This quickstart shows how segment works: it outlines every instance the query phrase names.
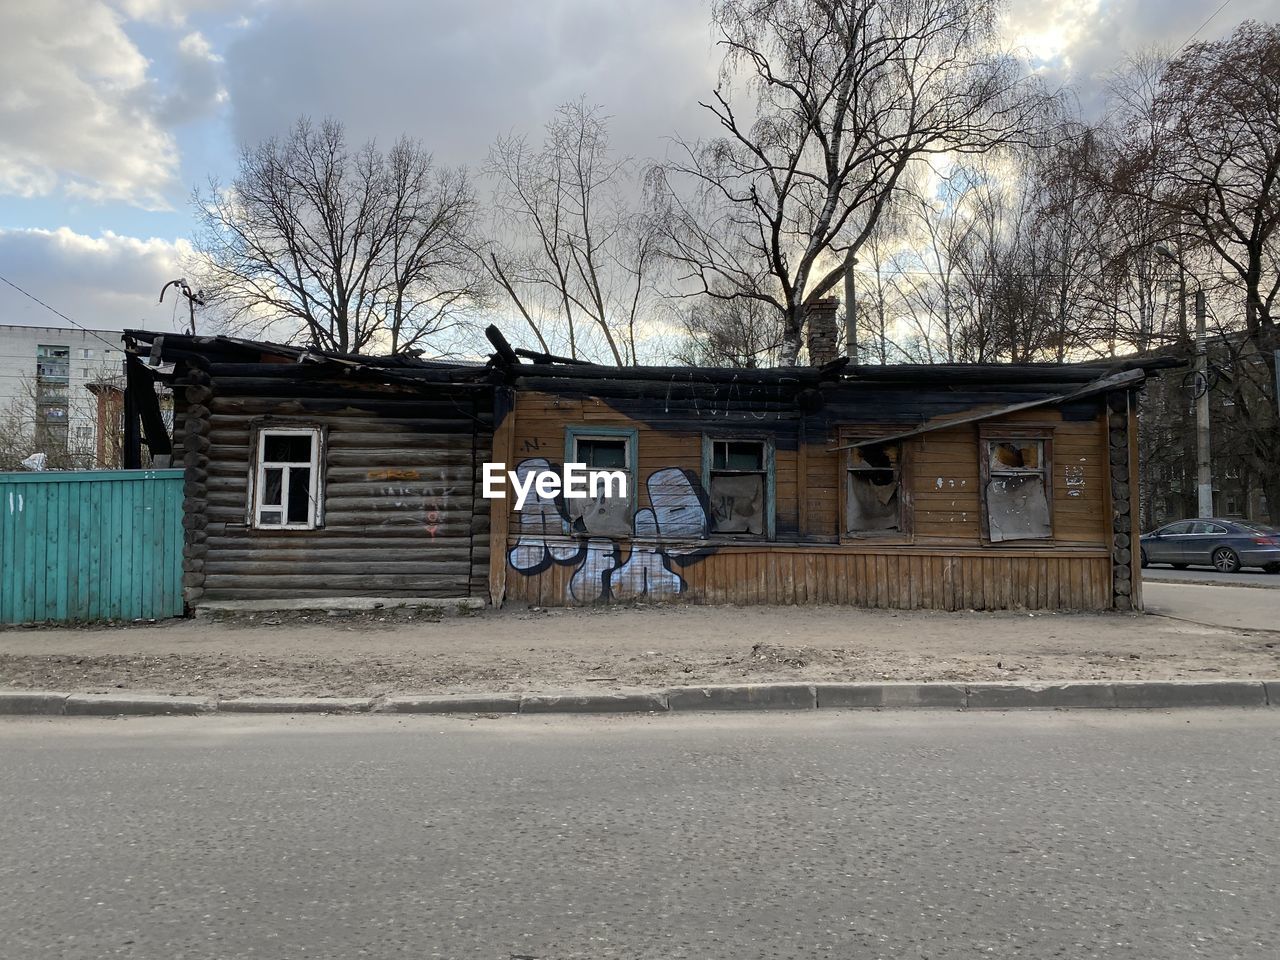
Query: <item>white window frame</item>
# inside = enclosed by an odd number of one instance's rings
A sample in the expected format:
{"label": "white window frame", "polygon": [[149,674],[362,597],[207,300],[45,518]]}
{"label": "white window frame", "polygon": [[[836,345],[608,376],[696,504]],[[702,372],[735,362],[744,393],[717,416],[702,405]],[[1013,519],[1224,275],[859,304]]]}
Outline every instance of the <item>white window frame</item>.
{"label": "white window frame", "polygon": [[[719,532],[714,529],[714,520],[708,510],[707,523],[708,536],[729,539],[773,541],[776,537],[776,447],[772,437],[753,435],[737,436],[707,433],[702,436],[702,483],[706,496],[710,497],[712,481],[716,475],[760,475],[763,480],[764,515],[762,533],[754,534],[743,532]],[[759,444],[762,452],[762,467],[758,470],[738,470],[714,467],[716,444],[728,444],[745,443]]]}
{"label": "white window frame", "polygon": [[[264,426],[257,429],[248,502],[248,523],[251,528],[263,530],[312,530],[322,525],[320,470],[323,435],[320,427],[286,427]],[[274,504],[263,504],[261,500],[265,487],[265,470],[275,468],[283,469],[280,507],[282,518],[287,520],[292,468],[301,466],[301,461],[266,461],[265,456],[265,443],[267,438],[277,436],[305,436],[311,438],[311,457],[308,464],[309,472],[308,498],[310,507],[307,522],[263,523],[260,518],[262,510],[275,508]]]}

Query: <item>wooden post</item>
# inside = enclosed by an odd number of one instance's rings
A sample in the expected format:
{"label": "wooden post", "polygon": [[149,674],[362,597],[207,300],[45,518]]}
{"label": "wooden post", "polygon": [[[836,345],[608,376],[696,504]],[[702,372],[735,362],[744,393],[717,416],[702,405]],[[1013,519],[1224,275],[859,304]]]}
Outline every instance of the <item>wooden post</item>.
{"label": "wooden post", "polygon": [[[506,498],[495,498],[490,500],[490,530],[489,591],[491,605],[495,608],[501,607],[505,599],[507,570],[508,538],[510,519],[510,504]],[[501,387],[495,391],[495,424],[492,447],[495,461],[502,463],[504,471],[513,469],[512,460],[514,451],[516,416],[514,390],[509,387]]]}
{"label": "wooden post", "polygon": [[808,508],[807,491],[808,485],[807,442],[807,419],[802,410],[799,420],[797,431],[796,483],[797,509],[797,522],[799,533],[802,539],[808,534]]}
{"label": "wooden post", "polygon": [[184,537],[183,558],[183,600],[188,608],[195,606],[203,596],[206,576],[208,479],[211,421],[212,380],[208,372],[193,366],[175,382],[175,414],[178,407],[178,391],[182,391],[184,418],[181,444],[184,453],[183,520]]}
{"label": "wooden post", "polygon": [[1139,579],[1132,572],[1140,565],[1133,562],[1139,553],[1135,537],[1136,526],[1134,502],[1136,471],[1131,468],[1132,453],[1130,396],[1128,391],[1117,391],[1107,395],[1107,412],[1108,465],[1111,490],[1112,606],[1120,610],[1135,609],[1134,583]]}
{"label": "wooden post", "polygon": [[1140,475],[1139,446],[1137,407],[1134,394],[1130,392],[1128,416],[1129,436],[1130,513],[1131,574],[1131,606],[1134,611],[1145,610],[1142,593],[1142,577],[1140,555],[1141,517],[1138,479]]}

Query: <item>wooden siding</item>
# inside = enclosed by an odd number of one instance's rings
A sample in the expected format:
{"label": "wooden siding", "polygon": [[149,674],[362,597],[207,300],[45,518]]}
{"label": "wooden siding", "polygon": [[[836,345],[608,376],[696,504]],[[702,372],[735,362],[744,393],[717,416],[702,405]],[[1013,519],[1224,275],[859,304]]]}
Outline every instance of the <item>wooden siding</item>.
{"label": "wooden siding", "polygon": [[[492,597],[546,604],[576,603],[569,582],[582,563],[619,570],[634,556],[657,552],[668,570],[681,578],[678,596],[696,602],[771,603],[848,603],[866,606],[947,609],[1108,609],[1111,605],[1109,481],[1105,411],[1090,419],[1067,419],[1050,407],[938,430],[903,442],[904,496],[910,518],[907,531],[879,539],[842,538],[845,453],[837,448],[853,432],[865,434],[868,428],[780,414],[762,426],[761,434],[778,438],[775,464],[777,535],[772,542],[719,537],[666,550],[661,542],[620,538],[611,557],[600,540],[596,556],[555,563],[543,570],[520,571],[496,557],[491,570]],[[628,418],[600,398],[528,392],[519,393],[500,430],[501,450],[510,464],[541,456],[554,466],[562,462],[566,426],[636,429],[638,437],[637,509],[651,507],[645,480],[655,471],[676,466],[700,478],[702,436],[725,436],[726,423],[709,415],[702,430],[688,428],[689,409],[675,410],[671,427],[657,414],[643,421]],[[1051,482],[1053,538],[991,545],[983,527],[979,434],[998,435],[1002,427],[1043,430],[1052,437]],[[508,524],[508,501],[494,504],[494,522],[509,550],[520,543],[517,523]],[[566,551],[582,540],[546,538]],[[670,582],[648,595],[671,598]],[[745,436],[750,428],[734,422],[730,435]]]}
{"label": "wooden siding", "polygon": [[[1110,560],[1104,552],[994,551],[943,552],[909,547],[866,549],[843,546],[757,549],[725,545],[709,555],[674,567],[684,583],[676,599],[697,603],[770,604],[834,604],[897,609],[978,610],[1028,609],[1103,610],[1111,607]],[[511,571],[507,580],[507,599],[545,606],[571,604],[569,583],[576,567],[571,563],[554,565],[530,577]]]}
{"label": "wooden siding", "polygon": [[[489,558],[489,508],[480,495],[480,465],[489,455],[490,434],[483,408],[473,412],[469,395],[385,388],[368,392],[347,384],[336,394],[324,384],[288,383],[288,398],[240,392],[235,378],[219,377],[215,366],[209,412],[203,599],[270,599],[350,596],[461,597],[485,593]],[[317,425],[324,429],[324,526],[313,530],[253,529],[245,522],[254,424],[287,426],[291,423]]]}

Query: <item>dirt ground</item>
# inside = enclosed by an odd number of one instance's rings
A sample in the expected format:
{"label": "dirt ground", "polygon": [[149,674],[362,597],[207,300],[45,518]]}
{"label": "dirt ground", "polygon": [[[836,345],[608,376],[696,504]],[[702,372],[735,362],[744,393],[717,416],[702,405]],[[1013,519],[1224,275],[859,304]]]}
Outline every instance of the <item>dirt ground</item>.
{"label": "dirt ground", "polygon": [[[94,629],[12,629],[0,631],[0,687],[104,692],[121,689],[203,695],[373,695],[401,693],[602,688],[754,681],[1169,679],[1280,677],[1280,632],[1233,624],[1193,622],[1196,607],[1178,607],[1172,594],[1159,605],[1168,616],[880,611],[830,607],[746,608],[726,606],[674,606],[579,610],[514,610],[441,618],[398,611],[373,614],[270,614]],[[1214,595],[1219,605],[1230,610],[1232,602]],[[1280,628],[1280,616],[1260,621]]]}

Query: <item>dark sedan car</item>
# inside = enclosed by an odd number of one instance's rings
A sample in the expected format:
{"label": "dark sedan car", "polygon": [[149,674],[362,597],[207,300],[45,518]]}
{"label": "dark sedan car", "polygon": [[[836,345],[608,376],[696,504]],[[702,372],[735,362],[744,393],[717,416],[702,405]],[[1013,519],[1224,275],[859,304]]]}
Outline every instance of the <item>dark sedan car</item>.
{"label": "dark sedan car", "polygon": [[1260,567],[1268,573],[1280,573],[1280,530],[1255,523],[1211,518],[1174,522],[1140,537],[1140,557],[1143,568],[1150,563],[1168,563],[1178,570],[1193,565],[1211,565],[1221,572],[1232,573],[1243,567]]}

